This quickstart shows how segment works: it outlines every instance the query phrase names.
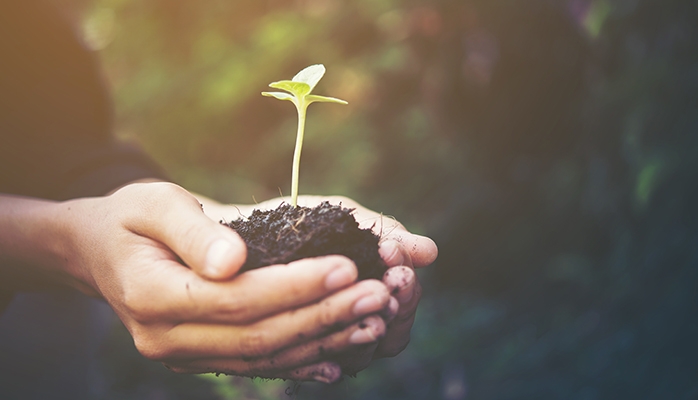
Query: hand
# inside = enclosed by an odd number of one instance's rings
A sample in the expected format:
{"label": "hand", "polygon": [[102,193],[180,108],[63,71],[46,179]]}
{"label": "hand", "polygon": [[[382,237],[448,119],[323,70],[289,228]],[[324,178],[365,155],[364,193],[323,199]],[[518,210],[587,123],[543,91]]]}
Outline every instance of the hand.
{"label": "hand", "polygon": [[374,279],[355,284],[357,269],[350,260],[340,256],[321,257],[251,271],[235,276],[245,258],[245,246],[235,232],[206,217],[198,201],[184,189],[169,183],[130,184],[107,197],[75,200],[58,204],[59,225],[67,227],[70,239],[65,249],[67,267],[82,284],[83,290],[103,297],[112,307],[132,335],[137,348],[145,357],[162,362],[174,371],[191,373],[220,372],[246,376],[276,377],[331,382],[340,378],[341,370],[337,363],[326,361],[327,354],[337,354],[376,341],[386,333],[385,322],[374,314],[387,312],[391,298],[386,285]]}
{"label": "hand", "polygon": [[[367,366],[372,359],[396,356],[409,344],[410,332],[421,295],[421,286],[413,268],[425,267],[434,262],[438,253],[437,247],[431,239],[410,233],[397,221],[367,209],[349,198],[338,196],[327,197],[321,196],[299,196],[299,205],[311,207],[319,204],[323,201],[328,201],[333,204],[341,204],[345,207],[355,209],[354,215],[361,228],[371,228],[380,238],[379,253],[389,268],[384,275],[383,282],[391,293],[389,307],[384,316],[388,324],[385,336],[377,342],[368,344],[352,350],[350,354],[342,356],[340,362],[345,373],[354,374]],[[273,209],[283,202],[289,202],[289,198],[276,198],[256,205],[234,206],[205,206],[204,210],[217,220],[224,219],[228,220],[250,215],[253,209]]]}

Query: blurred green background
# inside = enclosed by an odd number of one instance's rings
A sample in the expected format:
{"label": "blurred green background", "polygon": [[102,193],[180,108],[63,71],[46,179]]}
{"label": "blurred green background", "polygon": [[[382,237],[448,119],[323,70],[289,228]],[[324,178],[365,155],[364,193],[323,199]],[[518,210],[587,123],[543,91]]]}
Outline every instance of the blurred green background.
{"label": "blurred green background", "polygon": [[348,195],[374,210],[393,215],[414,231],[435,237],[441,251],[437,264],[420,274],[426,288],[409,349],[394,359],[378,361],[356,377],[331,386],[208,376],[178,376],[138,356],[124,330],[117,325],[104,355],[110,398],[311,399],[698,399],[698,284],[698,4],[687,0],[355,0],[237,1],[137,0],[61,0],[64,9],[78,19],[86,44],[99,53],[115,102],[117,136],[140,144],[183,186],[226,202],[249,203],[288,193],[296,119],[292,105],[260,96],[270,81],[289,79],[304,66],[323,62],[328,70],[316,93],[347,99],[350,106],[315,105],[310,108],[301,172],[300,193]]}

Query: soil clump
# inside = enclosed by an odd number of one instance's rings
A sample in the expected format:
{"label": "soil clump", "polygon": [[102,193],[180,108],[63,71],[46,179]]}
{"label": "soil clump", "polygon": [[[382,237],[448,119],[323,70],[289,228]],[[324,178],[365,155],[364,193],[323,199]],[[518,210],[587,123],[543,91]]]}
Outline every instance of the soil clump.
{"label": "soil clump", "polygon": [[224,224],[237,231],[247,245],[247,259],[242,271],[278,264],[284,264],[306,258],[328,255],[343,255],[353,260],[359,270],[359,279],[381,279],[386,268],[378,252],[379,238],[369,229],[361,229],[352,214],[354,210],[337,205],[332,205],[328,201],[312,208],[301,206],[295,207],[285,202],[275,209],[266,211],[254,210],[251,216],[246,219],[241,218]]}

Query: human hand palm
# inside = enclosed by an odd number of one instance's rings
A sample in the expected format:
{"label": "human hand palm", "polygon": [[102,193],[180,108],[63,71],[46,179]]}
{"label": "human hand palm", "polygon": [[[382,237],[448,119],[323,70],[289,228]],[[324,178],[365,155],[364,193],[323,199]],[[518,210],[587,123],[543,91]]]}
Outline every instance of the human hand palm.
{"label": "human hand palm", "polygon": [[[389,268],[382,279],[391,294],[389,308],[384,316],[387,324],[385,336],[378,341],[364,345],[336,358],[342,366],[345,373],[354,374],[367,366],[372,359],[396,356],[407,346],[422,290],[413,268],[426,267],[435,260],[438,252],[435,244],[431,239],[410,233],[396,220],[370,210],[348,198],[340,196],[299,196],[298,205],[311,207],[319,204],[323,201],[328,201],[333,204],[341,204],[345,207],[355,209],[354,215],[360,227],[372,229],[380,238],[380,246],[379,251],[384,261]],[[210,214],[230,219],[250,215],[253,209],[273,209],[283,202],[289,202],[289,198],[276,198],[254,205],[244,205],[213,207]]]}
{"label": "human hand palm", "polygon": [[[366,343],[373,343],[386,332],[383,319],[371,314],[386,312],[390,299],[387,288],[379,281],[366,281],[352,285],[357,275],[355,266],[347,258],[335,256],[312,259],[235,274],[244,260],[244,248],[234,232],[205,217],[194,197],[175,185],[161,183],[128,186],[105,198],[83,199],[65,203],[69,211],[83,222],[73,223],[74,247],[70,262],[82,272],[81,281],[109,302],[132,335],[137,348],[146,358],[161,361],[177,372],[222,372],[240,375],[288,378],[303,380],[313,379],[328,382],[338,379],[341,371],[337,364],[327,360],[328,355],[337,354]],[[211,249],[220,239],[230,243],[224,255],[230,256],[217,270],[227,270],[230,276],[210,277]]]}

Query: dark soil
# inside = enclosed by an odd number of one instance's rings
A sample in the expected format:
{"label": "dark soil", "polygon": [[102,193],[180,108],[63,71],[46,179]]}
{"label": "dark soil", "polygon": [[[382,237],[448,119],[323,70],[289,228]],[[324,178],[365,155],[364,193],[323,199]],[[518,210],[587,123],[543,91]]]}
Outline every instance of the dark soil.
{"label": "dark soil", "polygon": [[352,214],[353,210],[324,202],[318,206],[311,208],[301,206],[295,207],[284,203],[274,210],[266,211],[254,210],[249,219],[240,219],[224,224],[238,232],[246,243],[248,249],[247,260],[242,269],[244,271],[275,264],[284,264],[300,259],[334,254],[343,255],[353,260],[359,270],[359,279],[381,279],[386,268],[378,252],[378,237],[369,229],[361,229]]}

